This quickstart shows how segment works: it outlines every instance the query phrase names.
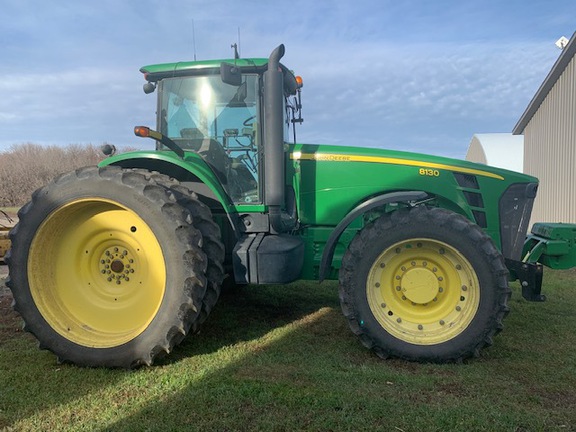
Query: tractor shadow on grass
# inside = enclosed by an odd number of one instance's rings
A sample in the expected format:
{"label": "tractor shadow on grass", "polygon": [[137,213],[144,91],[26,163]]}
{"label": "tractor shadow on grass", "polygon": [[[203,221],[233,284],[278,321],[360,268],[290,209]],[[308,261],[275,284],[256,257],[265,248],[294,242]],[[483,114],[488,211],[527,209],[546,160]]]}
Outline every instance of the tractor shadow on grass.
{"label": "tractor shadow on grass", "polygon": [[[386,395],[380,394],[377,399],[365,401],[366,392],[352,380],[347,380],[350,371],[365,367],[370,370],[368,380],[383,378],[382,387],[389,386],[381,370],[382,362],[363,348],[349,330],[340,310],[336,285],[318,287],[317,283],[300,282],[289,287],[247,287],[236,293],[225,295],[199,335],[186,339],[173,354],[158,365],[158,373],[173,380],[188,383],[181,390],[149,403],[138,412],[102,429],[116,431],[165,430],[205,430],[224,431],[247,430],[339,430],[338,426],[354,420],[349,417],[349,410],[361,412],[369,405],[370,424],[383,426],[377,406]],[[357,394],[348,401],[339,397],[344,387]],[[357,430],[352,423],[349,430]]]}
{"label": "tractor shadow on grass", "polygon": [[213,353],[224,347],[257,339],[275,329],[285,326],[325,307],[334,308],[339,314],[340,310],[336,282],[326,282],[321,285],[317,282],[301,282],[280,286],[239,286],[223,293],[211,314],[203,325],[198,333],[190,335],[168,356],[160,360],[158,364],[168,364],[176,362],[190,356],[209,354]]}

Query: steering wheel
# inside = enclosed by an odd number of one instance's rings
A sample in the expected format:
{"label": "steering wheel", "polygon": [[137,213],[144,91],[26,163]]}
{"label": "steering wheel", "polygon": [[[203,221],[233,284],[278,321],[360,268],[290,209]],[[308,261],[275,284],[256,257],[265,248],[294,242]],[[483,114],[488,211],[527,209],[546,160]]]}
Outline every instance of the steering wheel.
{"label": "steering wheel", "polygon": [[254,122],[253,121],[256,117],[255,115],[246,119],[243,123],[243,125],[249,127],[253,126]]}

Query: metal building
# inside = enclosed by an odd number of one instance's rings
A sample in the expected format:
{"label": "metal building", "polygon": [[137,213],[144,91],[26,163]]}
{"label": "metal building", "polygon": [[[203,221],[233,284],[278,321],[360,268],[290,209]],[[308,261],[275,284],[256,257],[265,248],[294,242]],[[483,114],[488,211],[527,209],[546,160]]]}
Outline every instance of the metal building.
{"label": "metal building", "polygon": [[475,134],[472,139],[467,152],[465,159],[474,162],[506,169],[519,172],[523,172],[523,156],[524,150],[523,137],[510,134],[511,133],[489,133],[485,134]]}
{"label": "metal building", "polygon": [[514,135],[524,134],[524,172],[540,178],[540,186],[533,212],[532,221],[565,222],[576,223],[576,57],[576,32],[571,38],[513,130]]}

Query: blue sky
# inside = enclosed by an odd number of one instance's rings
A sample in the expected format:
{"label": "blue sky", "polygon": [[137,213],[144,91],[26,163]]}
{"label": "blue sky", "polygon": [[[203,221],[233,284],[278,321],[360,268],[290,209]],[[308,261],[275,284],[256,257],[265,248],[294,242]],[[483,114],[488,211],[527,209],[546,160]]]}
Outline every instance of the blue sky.
{"label": "blue sky", "polygon": [[570,37],[576,28],[573,20],[574,0],[557,3],[541,0],[461,1],[447,0],[358,0],[354,1],[292,0],[288,2],[257,0],[170,0],[115,0],[83,1],[0,0],[2,19],[0,35],[0,151],[25,142],[60,145],[110,142],[117,146],[145,147],[151,144],[132,136],[134,124],[154,125],[155,96],[142,93],[141,65],[194,59],[193,21],[197,59],[230,57],[240,29],[241,56],[246,57],[265,57],[281,42],[287,47],[283,63],[303,77],[304,122],[297,141],[399,149],[463,158],[474,133],[510,132],[560,53],[553,43],[562,35]]}

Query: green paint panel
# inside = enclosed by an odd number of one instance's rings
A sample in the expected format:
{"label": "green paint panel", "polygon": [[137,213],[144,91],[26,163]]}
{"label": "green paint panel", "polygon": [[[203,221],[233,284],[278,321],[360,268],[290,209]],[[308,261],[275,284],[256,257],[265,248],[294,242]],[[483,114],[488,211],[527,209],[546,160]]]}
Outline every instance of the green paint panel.
{"label": "green paint panel", "polygon": [[[475,207],[486,211],[488,228],[498,229],[492,225],[498,224],[498,199],[511,183],[538,182],[535,178],[518,173],[452,159],[386,150],[345,147],[309,145],[295,145],[290,150],[290,169],[299,192],[300,216],[303,224],[322,225],[335,225],[353,208],[370,197],[389,192],[419,190],[438,196],[440,201],[452,209],[473,219],[470,205],[463,191],[470,191],[481,194],[484,207]],[[478,189],[472,189],[460,186],[454,177],[455,172],[475,176],[478,184]]]}
{"label": "green paint panel", "polygon": [[219,68],[222,62],[234,64],[241,68],[244,67],[258,67],[266,65],[269,59],[259,58],[254,58],[252,59],[231,59],[211,60],[199,61],[177,62],[161,64],[157,64],[144,66],[140,69],[141,72],[150,74],[180,71],[191,71],[201,69],[206,69]]}
{"label": "green paint panel", "polygon": [[576,266],[576,224],[552,223],[535,223],[532,229],[532,233],[527,237],[524,249],[524,253],[527,262],[539,262],[544,265],[554,269],[568,269]]}
{"label": "green paint panel", "polygon": [[133,152],[129,152],[110,157],[102,161],[98,166],[116,165],[127,167],[139,167],[158,171],[168,175],[175,169],[183,169],[187,171],[198,178],[211,189],[214,194],[223,205],[225,211],[229,213],[235,211],[235,207],[233,206],[220,181],[201,156],[193,152],[185,152],[184,159],[179,158],[176,154],[170,151],[137,151]]}

